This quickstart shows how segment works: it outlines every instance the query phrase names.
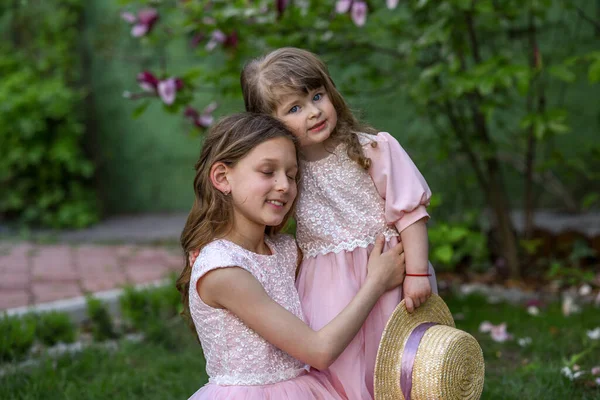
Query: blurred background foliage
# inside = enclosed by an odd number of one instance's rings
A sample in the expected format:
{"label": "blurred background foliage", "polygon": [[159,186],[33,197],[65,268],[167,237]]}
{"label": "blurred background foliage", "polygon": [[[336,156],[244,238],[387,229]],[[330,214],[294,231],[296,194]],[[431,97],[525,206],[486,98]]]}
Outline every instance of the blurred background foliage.
{"label": "blurred background foliage", "polygon": [[[526,0],[364,1],[181,0],[137,1],[16,0],[3,3],[0,24],[3,33],[0,90],[0,143],[7,156],[0,161],[0,181],[5,189],[0,196],[2,218],[52,226],[83,226],[95,222],[100,214],[186,211],[192,199],[193,166],[201,145],[201,133],[184,113],[188,106],[199,112],[215,100],[219,105],[215,117],[243,109],[238,76],[244,63],[279,46],[298,46],[321,55],[342,93],[361,117],[373,126],[396,136],[420,168],[435,193],[431,230],[432,260],[439,265],[453,265],[467,257],[478,266],[501,254],[514,277],[519,274],[518,260],[535,251],[533,211],[540,208],[576,213],[598,208],[600,157],[600,90],[600,1]],[[172,104],[165,104],[157,94],[140,89],[135,78],[144,70],[161,80],[176,77],[184,84]],[[139,12],[150,9],[157,13],[143,34],[131,34],[141,20]],[[523,210],[524,227],[518,234],[510,215],[513,210]],[[365,5],[365,23],[352,9],[358,4]],[[489,216],[490,224],[482,225],[482,215]]]}

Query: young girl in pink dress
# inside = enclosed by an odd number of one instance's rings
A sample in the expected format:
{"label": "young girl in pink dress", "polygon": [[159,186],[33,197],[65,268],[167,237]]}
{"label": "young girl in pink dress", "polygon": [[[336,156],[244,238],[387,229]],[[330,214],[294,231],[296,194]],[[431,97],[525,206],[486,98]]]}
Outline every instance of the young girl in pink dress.
{"label": "young girl in pink dress", "polygon": [[311,369],[306,365],[325,370],[333,362],[358,331],[379,298],[384,292],[401,284],[404,272],[402,246],[398,245],[381,255],[384,239],[380,237],[368,262],[368,274],[364,284],[340,315],[319,330],[313,330],[306,325],[295,285],[295,274],[300,259],[293,236],[276,234],[294,211],[298,174],[296,139],[281,122],[267,115],[253,114],[237,114],[221,120],[207,135],[196,169],[194,184],[195,201],[181,236],[182,247],[190,257],[177,283],[184,305],[184,315],[188,317],[203,347],[209,383],[197,391],[190,399],[299,400],[348,399],[344,392],[333,387],[326,372]]}
{"label": "young girl in pink dress", "polygon": [[404,294],[410,313],[437,290],[433,269],[428,261],[428,238],[425,224],[429,216],[426,210],[431,194],[428,185],[405,151],[390,134],[377,131],[358,122],[336,88],[325,65],[313,53],[293,48],[282,48],[247,64],[242,72],[241,83],[247,111],[272,115],[284,122],[300,141],[301,159],[300,165],[301,177],[299,198],[296,214],[298,244],[304,255],[297,284],[303,310],[311,328],[320,329],[334,319],[364,285],[367,274],[367,260],[377,235],[384,233],[387,247],[395,246],[401,238],[406,255],[406,278],[402,287],[388,293],[382,297],[353,341],[329,369],[337,387],[342,387],[350,399],[371,399],[373,395],[373,374],[378,345],[387,320]]}

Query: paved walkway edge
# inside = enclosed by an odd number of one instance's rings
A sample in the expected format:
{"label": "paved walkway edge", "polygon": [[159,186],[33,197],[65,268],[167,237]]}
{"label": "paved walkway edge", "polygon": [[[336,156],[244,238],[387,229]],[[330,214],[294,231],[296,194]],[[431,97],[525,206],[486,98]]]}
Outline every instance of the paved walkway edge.
{"label": "paved walkway edge", "polygon": [[[87,313],[87,304],[85,295],[78,297],[37,304],[32,306],[24,306],[0,311],[0,315],[5,314],[11,316],[21,316],[30,313],[41,313],[55,311],[66,313],[69,315],[73,323],[80,324],[88,318]],[[119,300],[125,289],[113,289],[111,290],[93,293],[93,297],[103,302],[107,307],[112,316],[120,316],[119,304]],[[139,290],[154,287],[158,287],[168,285],[172,283],[170,279],[166,279],[135,285],[134,288]]]}

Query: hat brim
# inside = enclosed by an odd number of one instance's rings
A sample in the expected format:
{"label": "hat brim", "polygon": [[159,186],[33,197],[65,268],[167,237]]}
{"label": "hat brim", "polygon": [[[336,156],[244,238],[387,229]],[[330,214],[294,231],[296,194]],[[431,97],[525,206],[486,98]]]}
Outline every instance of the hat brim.
{"label": "hat brim", "polygon": [[426,322],[434,322],[438,324],[450,326],[454,328],[455,324],[451,313],[444,301],[437,294],[432,294],[429,299],[412,313],[408,313],[404,300],[398,305],[390,317],[383,332],[377,355],[374,375],[374,391],[376,400],[391,399],[404,399],[399,383],[401,359],[406,342],[411,332],[419,325]]}

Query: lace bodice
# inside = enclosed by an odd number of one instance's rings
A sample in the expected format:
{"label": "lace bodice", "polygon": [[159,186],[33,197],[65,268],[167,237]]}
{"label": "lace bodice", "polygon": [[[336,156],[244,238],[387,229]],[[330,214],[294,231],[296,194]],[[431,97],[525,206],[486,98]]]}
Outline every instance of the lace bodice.
{"label": "lace bodice", "polygon": [[250,272],[263,286],[268,295],[275,301],[299,318],[304,320],[297,291],[294,285],[297,256],[295,240],[289,235],[280,235],[272,239],[265,240],[273,255],[262,255],[251,252],[227,240],[215,240],[203,248],[193,266],[189,295],[190,310],[206,359],[206,369],[211,383],[222,385],[264,385],[291,379],[303,373],[306,368],[304,364],[272,345],[247,326],[238,318],[228,310],[212,308],[201,301],[196,289],[196,283],[199,278],[211,270],[231,266],[237,266]]}
{"label": "lace bodice", "polygon": [[[321,160],[310,162],[301,162],[302,175],[300,192],[296,210],[297,230],[297,241],[305,257],[309,257],[332,252],[351,251],[358,247],[366,247],[374,243],[377,235],[383,232],[386,238],[399,235],[392,224],[391,228],[386,221],[384,212],[385,202],[378,192],[369,174],[354,161],[348,157],[345,145],[341,144],[334,149],[332,154]],[[371,140],[368,135],[361,135],[360,139],[362,144],[368,144]]]}

